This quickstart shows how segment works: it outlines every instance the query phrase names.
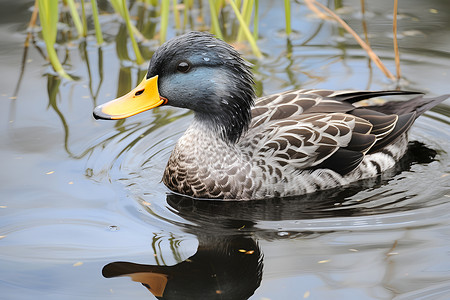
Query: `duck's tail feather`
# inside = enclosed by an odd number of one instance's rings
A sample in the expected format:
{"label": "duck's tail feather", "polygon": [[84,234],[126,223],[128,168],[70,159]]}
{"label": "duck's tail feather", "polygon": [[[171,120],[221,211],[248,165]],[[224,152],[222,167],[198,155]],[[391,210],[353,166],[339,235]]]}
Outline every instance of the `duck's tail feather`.
{"label": "duck's tail feather", "polygon": [[450,93],[436,97],[432,98],[426,98],[422,95],[418,96],[407,101],[394,101],[388,102],[382,105],[377,105],[365,107],[365,108],[377,111],[386,114],[393,114],[402,115],[411,113],[415,111],[415,119],[421,115],[432,108],[450,97]]}
{"label": "duck's tail feather", "polygon": [[354,103],[359,101],[368,99],[376,97],[388,96],[397,95],[412,95],[423,94],[420,92],[409,91],[393,90],[385,90],[383,91],[356,91],[352,92],[346,91],[338,91],[333,94],[332,98],[339,101],[344,101],[350,103]]}
{"label": "duck's tail feather", "polygon": [[381,150],[385,147],[394,142],[401,136],[408,131],[414,122],[416,118],[417,114],[414,112],[410,112],[412,113],[404,114],[399,116],[394,128],[390,133],[390,134],[383,138],[377,141],[371,149],[370,147],[369,153],[373,153]]}

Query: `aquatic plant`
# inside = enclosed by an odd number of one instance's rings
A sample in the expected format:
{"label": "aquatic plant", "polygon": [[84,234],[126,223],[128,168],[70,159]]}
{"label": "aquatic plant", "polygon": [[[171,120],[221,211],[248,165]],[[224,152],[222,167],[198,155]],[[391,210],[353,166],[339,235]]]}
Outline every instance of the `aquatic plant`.
{"label": "aquatic plant", "polygon": [[[64,30],[69,31],[67,39],[83,39],[92,33],[88,30],[93,26],[87,22],[89,16],[92,20],[97,43],[100,47],[104,42],[99,16],[113,13],[121,17],[123,26],[116,35],[122,37],[121,42],[125,41],[123,46],[117,46],[119,58],[133,61],[138,65],[142,64],[149,58],[142,54],[140,44],[151,39],[156,40],[162,43],[166,40],[167,32],[170,25],[170,13],[173,12],[173,26],[178,31],[186,31],[189,23],[189,30],[209,30],[219,38],[232,42],[242,42],[247,41],[255,57],[259,59],[263,56],[258,46],[259,0],[208,0],[209,12],[208,25],[203,16],[204,1],[184,0],[180,3],[175,0],[138,0],[134,1],[118,0],[108,0],[111,9],[99,12],[97,0],[53,0],[43,1],[35,0],[35,8],[39,7],[39,16],[42,36],[46,45],[48,59],[57,73],[62,77],[70,79],[59,60],[55,47],[58,30],[58,22],[65,24]],[[393,17],[394,47],[397,77],[390,72],[371,48],[368,42],[363,40],[348,24],[329,8],[314,0],[305,0],[305,4],[319,17],[325,19],[333,19],[354,37],[375,64],[390,80],[400,79],[400,63],[397,39],[397,14],[398,0],[394,0],[394,10]],[[291,0],[284,0],[285,18],[285,33],[288,38],[293,31],[291,24]],[[134,58],[130,58],[126,45],[126,39],[130,40],[134,54]],[[195,4],[199,8],[200,14],[193,22]],[[29,26],[34,26],[36,17],[37,9],[35,9]],[[64,10],[69,11],[71,19],[62,16]],[[364,0],[361,0],[361,9],[364,14]],[[339,0],[334,5],[339,7]],[[155,23],[156,18],[160,23]],[[122,28],[127,28],[125,33]],[[251,23],[253,18],[253,27]]]}
{"label": "aquatic plant", "polygon": [[38,1],[39,13],[40,21],[42,29],[42,35],[46,45],[48,58],[56,72],[62,77],[69,79],[71,78],[65,71],[58,58],[54,45],[56,41],[57,30],[58,14],[58,0],[49,0],[47,1]]}

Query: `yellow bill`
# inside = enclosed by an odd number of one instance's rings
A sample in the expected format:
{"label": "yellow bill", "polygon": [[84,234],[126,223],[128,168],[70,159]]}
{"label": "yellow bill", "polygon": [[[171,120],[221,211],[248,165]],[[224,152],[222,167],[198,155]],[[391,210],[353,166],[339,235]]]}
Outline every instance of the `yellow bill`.
{"label": "yellow bill", "polygon": [[125,95],[116,99],[96,107],[94,110],[94,117],[97,119],[102,119],[113,120],[126,118],[162,105],[167,103],[167,99],[160,96],[158,90],[158,75],[157,75],[148,79],[144,78],[138,86]]}

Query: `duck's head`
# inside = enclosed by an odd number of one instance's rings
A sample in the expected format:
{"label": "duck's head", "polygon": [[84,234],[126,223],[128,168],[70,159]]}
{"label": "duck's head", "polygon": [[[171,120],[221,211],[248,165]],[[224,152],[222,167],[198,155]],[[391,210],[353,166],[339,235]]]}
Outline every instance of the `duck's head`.
{"label": "duck's head", "polygon": [[253,77],[248,63],[243,60],[235,49],[226,43],[213,37],[211,34],[198,32],[189,32],[166,42],[155,52],[150,61],[147,74],[137,87],[125,95],[95,108],[94,117],[98,119],[122,119],[162,105],[168,105],[194,110],[195,118],[216,131],[221,137],[230,142],[236,142],[242,133],[248,127],[251,117],[250,109],[254,100]]}

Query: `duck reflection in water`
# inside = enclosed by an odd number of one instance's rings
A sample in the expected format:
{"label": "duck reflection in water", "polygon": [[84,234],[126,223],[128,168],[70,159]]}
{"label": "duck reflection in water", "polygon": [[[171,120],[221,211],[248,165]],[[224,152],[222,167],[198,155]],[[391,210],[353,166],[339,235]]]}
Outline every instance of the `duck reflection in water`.
{"label": "duck reflection in water", "polygon": [[[186,231],[197,236],[199,244],[196,254],[175,266],[148,265],[125,262],[113,262],[106,265],[102,271],[104,277],[109,278],[128,275],[133,281],[140,282],[158,299],[248,299],[259,286],[262,278],[263,256],[255,237],[267,239],[278,239],[277,231],[259,230],[254,225],[261,221],[298,220],[331,217],[361,216],[374,213],[374,208],[349,205],[347,208],[329,209],[361,191],[361,185],[372,188],[387,184],[393,176],[410,169],[412,165],[432,162],[435,158],[436,152],[419,142],[411,142],[407,153],[395,167],[381,176],[361,181],[357,185],[289,198],[276,198],[254,201],[232,201],[228,202],[199,200],[168,193],[167,202],[179,216],[196,225],[187,227]],[[369,197],[370,203],[377,200]],[[396,207],[397,210],[402,210],[402,206]]]}
{"label": "duck reflection in water", "polygon": [[233,300],[249,298],[259,286],[261,281],[263,264],[260,249],[254,239],[246,235],[225,235],[217,234],[209,230],[209,234],[201,233],[197,234],[199,245],[196,253],[184,261],[173,266],[146,265],[127,262],[114,262],[104,266],[102,272],[104,277],[109,278],[121,276],[129,276],[133,281],[140,282],[158,299],[228,299]]}

